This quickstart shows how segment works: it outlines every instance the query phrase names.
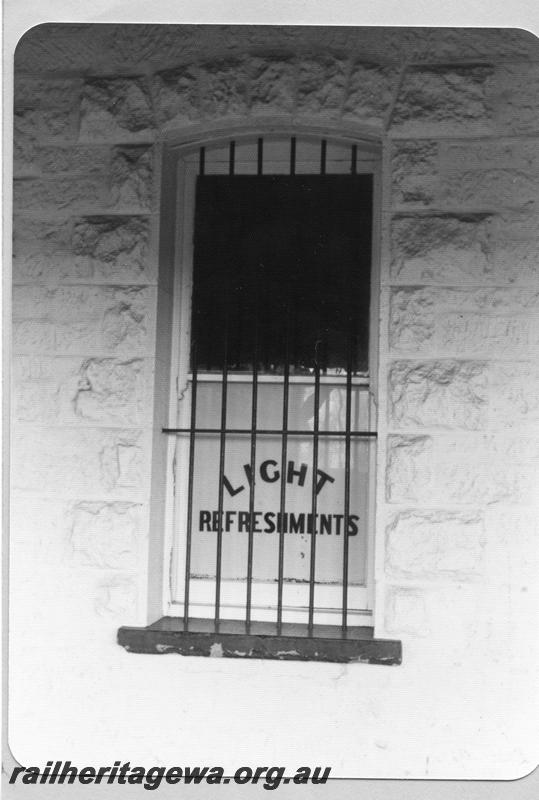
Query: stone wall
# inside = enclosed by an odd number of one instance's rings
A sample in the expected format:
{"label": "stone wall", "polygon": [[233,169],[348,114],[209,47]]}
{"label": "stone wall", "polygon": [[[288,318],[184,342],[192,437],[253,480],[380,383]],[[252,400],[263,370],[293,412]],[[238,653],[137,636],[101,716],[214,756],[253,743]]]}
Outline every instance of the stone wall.
{"label": "stone wall", "polygon": [[[71,694],[85,698],[80,740],[69,753],[89,764],[114,751],[171,762],[180,745],[194,764],[202,739],[235,768],[242,756],[251,764],[271,724],[282,729],[282,740],[267,745],[263,761],[286,762],[287,746],[310,763],[335,763],[335,774],[395,777],[515,777],[535,767],[532,678],[538,662],[537,642],[529,639],[537,607],[539,426],[539,244],[537,199],[539,183],[539,50],[535,38],[520,31],[53,25],[30,30],[16,52],[14,167],[12,543],[13,645],[12,748],[22,762],[63,758],[74,720],[50,674],[28,679],[28,656],[38,645],[52,671],[64,663]],[[113,643],[117,625],[146,623],[155,375],[161,375],[156,357],[156,327],[161,140],[169,135],[256,124],[275,122],[284,129],[310,125],[376,139],[382,144],[384,169],[381,220],[379,398],[379,453],[377,473],[376,629],[404,641],[404,665],[391,670],[376,667],[286,666],[289,727],[281,714],[283,665],[222,666],[129,656]],[[178,681],[199,701],[205,684],[195,669],[222,690],[210,736]],[[30,736],[23,720],[37,708],[50,729],[48,750]],[[236,753],[223,743],[230,713],[249,741]],[[256,721],[248,714],[262,674],[269,695]],[[142,690],[152,705],[143,718],[133,717],[129,698]],[[348,734],[320,744],[320,717]],[[161,732],[151,746],[143,739],[148,721]],[[109,725],[108,739],[94,741],[101,719]],[[179,729],[173,709],[179,705],[188,723]],[[164,684],[177,687],[167,701],[158,691]],[[63,712],[51,723],[56,701]],[[119,712],[113,723],[106,703]]]}

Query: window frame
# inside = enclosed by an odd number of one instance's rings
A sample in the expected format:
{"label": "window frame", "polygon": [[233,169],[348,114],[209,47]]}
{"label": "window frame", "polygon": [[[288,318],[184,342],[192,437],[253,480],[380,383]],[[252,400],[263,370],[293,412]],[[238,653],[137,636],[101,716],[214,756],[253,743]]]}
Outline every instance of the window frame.
{"label": "window frame", "polygon": [[[181,419],[179,398],[188,388],[191,332],[191,310],[196,180],[199,170],[199,153],[202,146],[209,155],[215,147],[219,151],[215,161],[210,155],[205,158],[205,175],[229,175],[229,141],[235,141],[235,175],[257,174],[256,151],[257,138],[263,134],[265,152],[268,142],[278,142],[277,148],[282,149],[293,136],[302,144],[313,147],[309,158],[302,157],[301,146],[296,151],[295,174],[320,175],[319,148],[323,139],[350,152],[353,145],[357,148],[356,174],[373,175],[372,216],[371,274],[369,317],[369,371],[361,377],[369,383],[372,428],[376,430],[378,359],[378,323],[381,163],[380,150],[375,144],[333,132],[310,132],[289,130],[265,132],[237,132],[173,147],[176,209],[174,241],[174,307],[172,325],[171,385],[167,428],[186,427],[187,418]],[[175,498],[178,487],[174,485],[178,472],[175,437],[171,435],[168,447],[169,477],[167,481],[168,516],[165,534],[168,584],[164,587],[164,611],[167,616],[179,617],[183,616],[183,604],[173,599],[174,572],[183,570],[184,561],[178,557],[178,527],[182,522]],[[350,625],[372,625],[374,601],[375,514],[376,508],[376,446],[374,440],[369,450],[368,532],[365,589],[355,593],[363,607],[359,613],[350,614]],[[290,175],[286,154],[275,159],[264,154],[264,174]],[[331,155],[331,146],[326,161],[326,174],[349,174],[349,161],[344,168]],[[329,595],[317,584],[316,594],[324,599]],[[292,589],[288,595],[299,601],[302,594]],[[324,379],[321,375],[321,383],[339,382],[333,377]],[[245,157],[247,147],[252,153]],[[303,382],[299,375],[295,382]],[[362,382],[360,376],[353,383]],[[354,593],[351,585],[348,591]]]}

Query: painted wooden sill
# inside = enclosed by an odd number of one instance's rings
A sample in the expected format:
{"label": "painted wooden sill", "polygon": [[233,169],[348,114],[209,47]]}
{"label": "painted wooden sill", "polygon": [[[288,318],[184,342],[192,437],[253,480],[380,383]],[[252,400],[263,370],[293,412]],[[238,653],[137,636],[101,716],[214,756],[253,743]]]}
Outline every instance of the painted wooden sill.
{"label": "painted wooden sill", "polygon": [[240,621],[222,620],[217,631],[213,619],[190,619],[187,631],[182,618],[164,617],[147,627],[121,627],[118,631],[118,643],[130,652],[151,654],[178,653],[182,655],[312,661],[351,663],[355,662],[383,665],[399,665],[402,660],[402,646],[399,640],[374,639],[372,627],[349,627],[345,636],[339,627],[315,625],[312,636],[308,635],[307,625],[283,624],[279,635],[275,623],[252,622],[248,632],[246,623]]}

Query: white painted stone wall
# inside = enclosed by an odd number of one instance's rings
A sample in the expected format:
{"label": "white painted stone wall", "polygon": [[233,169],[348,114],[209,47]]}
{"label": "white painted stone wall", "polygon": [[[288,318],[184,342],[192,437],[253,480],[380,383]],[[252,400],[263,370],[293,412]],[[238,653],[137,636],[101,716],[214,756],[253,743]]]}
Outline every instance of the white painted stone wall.
{"label": "white painted stone wall", "polygon": [[[67,758],[80,763],[219,764],[231,771],[244,764],[331,765],[335,776],[391,777],[508,778],[527,774],[539,761],[537,674],[539,411],[539,110],[539,50],[536,39],[522,31],[357,29],[65,25],[34,28],[20,42],[16,56],[14,198],[10,744],[15,758],[26,766]],[[160,139],[168,133],[249,124],[259,119],[368,135],[382,142],[384,158],[381,258],[376,634],[403,639],[404,661],[398,668],[129,655],[114,642],[119,624],[147,624],[152,538],[161,534],[149,526],[160,504],[160,491],[151,496],[152,438],[161,421],[163,363],[156,356]]]}

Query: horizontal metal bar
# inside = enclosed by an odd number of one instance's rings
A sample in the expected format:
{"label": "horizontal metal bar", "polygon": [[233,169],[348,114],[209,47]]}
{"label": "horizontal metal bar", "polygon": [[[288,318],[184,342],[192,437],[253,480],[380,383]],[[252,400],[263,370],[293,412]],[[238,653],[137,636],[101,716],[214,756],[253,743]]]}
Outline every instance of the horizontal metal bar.
{"label": "horizontal metal bar", "polygon": [[[316,436],[337,436],[368,437],[377,438],[377,432],[369,431],[332,431],[320,430],[316,431],[310,430],[304,430],[262,429],[258,429],[254,432],[258,435],[269,435],[282,436],[285,432],[287,435]],[[162,428],[162,433],[173,434],[213,434],[250,435],[253,431],[249,428],[193,428]]]}
{"label": "horizontal metal bar", "polygon": [[[345,386],[347,379],[346,372],[339,373],[341,374],[320,375],[320,385],[326,385]],[[252,371],[238,372],[229,372],[227,376],[228,383],[245,383],[251,384],[252,380]],[[198,370],[198,379],[199,383],[222,383],[222,376],[221,372],[207,372],[202,370]],[[265,383],[275,385],[283,385],[284,381],[284,374],[276,373],[272,374],[258,374],[258,383]],[[289,379],[289,384],[303,384],[314,386],[314,375],[310,374],[306,374],[294,375],[290,374]],[[352,375],[352,385],[354,388],[369,387],[372,382],[367,374]],[[191,381],[191,373],[186,377]]]}

